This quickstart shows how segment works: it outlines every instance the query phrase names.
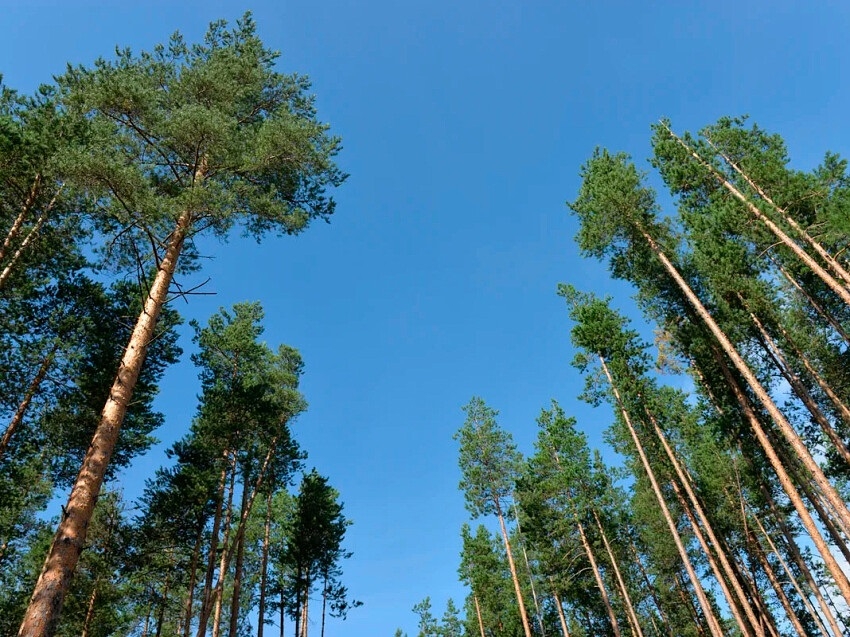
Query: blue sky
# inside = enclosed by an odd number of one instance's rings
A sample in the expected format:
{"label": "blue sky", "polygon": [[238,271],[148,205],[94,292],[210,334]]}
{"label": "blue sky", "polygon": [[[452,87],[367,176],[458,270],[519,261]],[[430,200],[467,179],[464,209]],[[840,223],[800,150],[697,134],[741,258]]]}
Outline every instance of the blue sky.
{"label": "blue sky", "polygon": [[[0,70],[7,84],[26,93],[71,62],[85,64],[121,45],[147,50],[179,29],[190,41],[200,38],[211,19],[235,19],[251,8],[266,45],[281,50],[280,69],[311,76],[320,114],[345,141],[338,163],[352,176],[337,193],[338,211],[329,225],[319,224],[298,238],[201,243],[210,260],[186,285],[212,278],[206,289],[217,293],[178,306],[185,317],[203,321],[220,306],[260,299],[266,310],[266,341],[297,346],[307,363],[303,387],[311,406],[294,431],[313,464],[339,489],[351,520],[348,545],[355,555],[345,568],[349,590],[366,604],[341,624],[329,624],[328,635],[391,636],[397,626],[416,634],[412,605],[430,594],[439,613],[446,598],[464,599],[456,576],[460,525],[466,520],[452,435],[464,420],[460,407],[477,394],[501,412],[500,423],[530,452],[538,411],[555,397],[598,445],[611,415],[574,401],[583,381],[571,368],[566,311],[554,288],[560,280],[617,297],[628,308],[627,288],[610,282],[600,264],[581,260],[571,239],[576,228],[563,202],[576,196],[579,167],[597,145],[629,152],[641,163],[649,152],[649,124],[666,115],[678,130],[699,128],[724,115],[749,114],[763,126],[784,134],[797,167],[813,167],[828,149],[846,154],[850,141],[847,71],[850,7],[840,2],[656,3],[613,2],[387,1],[265,2],[12,2],[0,0]],[[130,495],[163,459],[162,448],[187,430],[198,388],[186,337],[184,362],[168,371],[158,402],[167,420],[159,434],[165,443],[143,458],[124,477]]]}

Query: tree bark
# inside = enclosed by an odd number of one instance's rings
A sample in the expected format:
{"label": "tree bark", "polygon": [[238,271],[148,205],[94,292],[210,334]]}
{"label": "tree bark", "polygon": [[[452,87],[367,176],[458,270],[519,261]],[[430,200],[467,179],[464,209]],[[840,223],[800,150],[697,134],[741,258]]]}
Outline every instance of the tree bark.
{"label": "tree bark", "polygon": [[599,590],[614,633],[616,637],[620,637],[621,634],[618,622],[611,603],[597,564],[591,547],[586,537],[582,524],[576,519],[576,523],[585,552],[587,554],[596,583]]}
{"label": "tree bark", "polygon": [[494,502],[507,555],[508,564],[510,569],[520,614],[525,634],[525,637],[532,637],[531,631],[524,602],[519,583],[506,526],[504,520],[504,516],[501,510],[501,505],[496,498]]}
{"label": "tree bark", "polygon": [[[769,462],[773,468],[782,487],[800,518],[802,523],[845,599],[850,599],[850,583],[830,550],[803,501],[787,470],[770,438],[762,426],[746,395],[729,369],[719,352],[713,350],[716,360],[746,419],[755,435]],[[808,488],[804,481],[799,481],[802,489]],[[824,513],[822,517],[826,523],[830,518]]]}
{"label": "tree bark", "polygon": [[84,545],[89,522],[130,401],[144,361],[148,346],[154,336],[156,324],[161,310],[167,299],[168,291],[187,235],[192,224],[193,214],[188,211],[181,215],[173,232],[144,306],[123,356],[100,420],[64,510],[63,515],[18,633],[19,637],[51,637],[55,632],[64,599]]}
{"label": "tree bark", "polygon": [[1,263],[12,243],[17,237],[34,203],[40,189],[42,178],[41,173],[35,175],[33,183],[28,192],[20,211],[7,234],[0,249],[0,261]]}
{"label": "tree bark", "polygon": [[[753,215],[760,221],[778,238],[780,242],[788,248],[846,303],[850,306],[850,291],[823,268],[775,223],[756,206],[745,197],[741,192],[680,138],[667,128],[670,135],[679,142],[696,161],[709,170],[718,182],[737,199],[742,202]],[[833,260],[829,257],[828,263]]]}
{"label": "tree bark", "polygon": [[723,637],[722,630],[699,580],[690,561],[670,512],[639,438],[621,398],[604,358],[600,355],[600,362],[614,395],[616,403],[622,414],[641,461],[670,532],[678,551],[683,565],[693,586],[699,604],[713,637]]}
{"label": "tree bark", "polygon": [[94,610],[97,597],[97,591],[98,581],[96,580],[93,587],[89,600],[83,626],[81,633],[81,637],[88,637],[92,621],[94,614]]}
{"label": "tree bark", "polygon": [[38,371],[28,387],[24,398],[19,405],[0,441],[0,460],[7,449],[13,435],[23,421],[27,411],[41,384],[44,380],[57,352],[59,348],[59,343],[55,343],[52,347],[47,355],[43,359]]}
{"label": "tree bark", "polygon": [[596,511],[592,509],[591,511],[597,526],[614,573],[625,604],[628,617],[633,634],[637,637],[643,637],[643,633],[641,628],[630,596],[624,580],[621,573],[615,556],[608,541],[607,536]]}
{"label": "tree bark", "polygon": [[[557,593],[553,588],[553,596],[558,614],[558,615],[563,637],[570,637],[570,634],[567,625],[564,611],[562,603]],[[481,637],[484,637],[483,628],[482,630]],[[477,604],[477,598],[476,600],[476,606]]]}
{"label": "tree bark", "polygon": [[190,635],[192,615],[194,599],[194,591],[196,583],[197,574],[197,570],[203,538],[203,523],[199,523],[199,530],[196,542],[194,547],[190,564],[190,574],[187,593],[187,597],[185,605],[185,616],[182,634],[186,637]]}
{"label": "tree bark", "polygon": [[[244,533],[238,535],[236,543],[236,561],[234,567],[234,574],[229,631],[229,637],[237,637],[240,605],[241,584],[242,580],[244,557]],[[248,493],[247,480],[243,480],[242,498],[240,510],[243,514],[247,505]]]}
{"label": "tree bark", "polygon": [[236,465],[236,456],[234,452],[231,470],[230,482],[228,490],[228,498],[225,513],[223,548],[219,563],[217,583],[213,590],[214,609],[213,614],[212,633],[212,637],[219,637],[220,633],[220,626],[223,603],[224,585],[229,568],[229,564],[226,558],[232,524],[233,510],[233,500],[235,489]]}
{"label": "tree bark", "polygon": [[777,578],[774,571],[767,558],[758,540],[750,529],[748,532],[750,539],[757,557],[786,613],[786,615],[793,626],[799,637],[807,637],[806,633],[793,610],[788,599]]}
{"label": "tree bark", "polygon": [[266,503],[267,507],[265,520],[261,561],[261,576],[258,615],[259,616],[258,623],[257,637],[263,637],[265,620],[266,600],[266,596],[268,580],[268,558],[270,543],[270,533],[272,512],[271,505],[273,492],[270,488]]}
{"label": "tree bark", "polygon": [[[717,578],[727,598],[730,608],[743,635],[748,635],[750,632],[739,613],[742,607],[750,624],[757,637],[765,637],[751,607],[730,564],[724,548],[720,543],[706,514],[701,503],[692,487],[690,477],[682,466],[654,416],[647,409],[647,414],[656,434],[666,454],[672,465],[680,483],[684,489],[693,509],[705,530],[709,541],[715,548],[716,553],[726,577],[734,590],[735,597],[731,596],[727,588],[722,575],[717,572]],[[706,546],[706,554],[713,568],[715,568],[712,555]],[[678,491],[678,485],[673,481],[674,488]],[[691,525],[698,529],[694,519]],[[687,512],[687,507],[683,502],[683,507]]]}

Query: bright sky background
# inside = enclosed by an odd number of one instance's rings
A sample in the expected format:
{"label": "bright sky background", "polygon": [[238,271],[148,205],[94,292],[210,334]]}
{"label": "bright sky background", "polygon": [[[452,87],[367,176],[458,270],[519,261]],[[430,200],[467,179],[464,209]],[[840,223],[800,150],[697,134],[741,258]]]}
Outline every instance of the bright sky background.
{"label": "bright sky background", "polygon": [[[465,593],[457,582],[460,525],[466,520],[452,435],[464,420],[460,407],[476,394],[501,411],[500,421],[529,452],[536,433],[535,417],[552,397],[577,416],[596,446],[611,416],[575,402],[582,381],[571,368],[566,311],[554,288],[559,281],[618,296],[618,305],[628,305],[624,286],[611,284],[599,263],[581,261],[572,240],[576,228],[563,203],[577,194],[579,168],[597,145],[630,152],[642,163],[649,152],[649,124],[666,115],[677,130],[696,129],[723,115],[749,114],[763,126],[786,136],[796,166],[813,167],[827,149],[849,153],[847,66],[850,5],[840,2],[693,2],[392,1],[168,2],[60,2],[0,0],[0,71],[8,85],[27,93],[72,62],[87,64],[121,46],[148,50],[178,29],[191,41],[199,39],[212,19],[238,17],[250,7],[266,44],[283,52],[279,69],[311,76],[320,114],[345,141],[339,164],[352,176],[336,195],[338,210],[330,225],[317,225],[298,238],[203,244],[210,261],[185,286],[211,278],[212,297],[197,297],[178,307],[185,317],[205,321],[219,306],[259,299],[266,309],[266,341],[297,346],[307,363],[303,387],[311,408],[294,430],[309,459],[341,493],[351,526],[347,546],[356,554],[345,567],[344,581],[363,604],[344,624],[329,623],[328,636],[389,637],[398,626],[415,635],[413,604],[430,594],[439,615],[449,595],[461,605]],[[162,449],[185,432],[195,409],[198,386],[186,337],[184,362],[168,371],[158,404],[168,418],[159,435],[164,442],[125,474],[125,492],[132,497],[163,459]]]}

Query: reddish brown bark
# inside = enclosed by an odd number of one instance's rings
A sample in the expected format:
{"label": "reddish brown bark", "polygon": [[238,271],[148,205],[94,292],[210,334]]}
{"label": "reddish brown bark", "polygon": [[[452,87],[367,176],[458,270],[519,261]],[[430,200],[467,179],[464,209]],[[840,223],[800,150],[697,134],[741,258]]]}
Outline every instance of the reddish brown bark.
{"label": "reddish brown bark", "polygon": [[192,223],[192,214],[186,211],[180,218],[171,237],[148,296],[123,356],[100,420],[65,508],[58,528],[19,631],[19,637],[51,637],[55,632],[64,599],[84,545],[89,522],[130,401],[144,361],[148,346],[154,336],[156,324],[161,310],[167,299],[168,292],[187,234]]}
{"label": "reddish brown bark", "polygon": [[41,384],[44,380],[58,350],[58,343],[53,346],[48,354],[43,360],[35,376],[31,382],[24,397],[8,425],[0,442],[0,459],[3,456],[15,432],[23,421],[27,411]]}

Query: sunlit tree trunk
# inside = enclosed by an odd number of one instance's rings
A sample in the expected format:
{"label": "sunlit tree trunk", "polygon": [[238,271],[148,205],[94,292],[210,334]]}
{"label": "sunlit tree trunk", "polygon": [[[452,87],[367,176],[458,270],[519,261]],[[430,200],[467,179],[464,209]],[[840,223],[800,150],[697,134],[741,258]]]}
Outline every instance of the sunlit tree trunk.
{"label": "sunlit tree trunk", "polygon": [[[748,210],[774,234],[784,246],[788,248],[846,303],[850,306],[850,291],[823,268],[777,225],[710,164],[706,161],[680,138],[667,128],[669,134],[681,144],[691,156],[695,158],[702,166],[709,170],[721,185],[746,206]],[[827,253],[826,262],[835,270],[838,265]],[[840,276],[844,278],[847,273],[842,268]],[[845,282],[850,282],[850,279],[845,278]]]}
{"label": "sunlit tree trunk", "polygon": [[212,628],[212,637],[220,637],[220,626],[223,603],[224,585],[226,578],[228,567],[226,556],[230,541],[233,513],[233,501],[235,489],[236,469],[236,460],[234,456],[230,470],[230,478],[227,503],[225,510],[224,535],[222,545],[222,549],[218,570],[218,580],[213,590],[213,596],[214,606]]}
{"label": "sunlit tree trunk", "polygon": [[620,637],[621,634],[618,622],[615,614],[607,591],[601,576],[599,568],[595,559],[594,554],[585,534],[583,526],[580,522],[576,521],[577,528],[579,532],[583,547],[590,562],[593,574],[612,627],[612,629],[616,637]]}
{"label": "sunlit tree trunk", "polygon": [[[229,637],[237,637],[240,606],[240,599],[243,570],[244,552],[244,533],[237,536],[236,549],[236,559],[234,567],[233,593],[231,603],[231,609],[229,631]],[[249,491],[247,481],[243,481],[242,498],[240,512],[244,513],[247,506],[248,492]]]}
{"label": "sunlit tree trunk", "polygon": [[0,441],[0,458],[1,460],[14,434],[22,422],[30,405],[38,390],[45,378],[52,364],[59,347],[59,343],[55,343],[47,354],[43,359],[38,371],[28,387],[25,395],[15,412]]}
{"label": "sunlit tree trunk", "polygon": [[526,637],[532,637],[532,634],[518,578],[515,564],[504,518],[500,503],[497,498],[494,502],[497,516],[507,555],[508,563],[512,578],[516,596],[524,632]]}
{"label": "sunlit tree trunk", "polygon": [[482,617],[480,606],[477,595],[473,594],[473,598],[474,604],[476,611],[477,619],[480,632],[480,637],[486,637]]}
{"label": "sunlit tree trunk", "polygon": [[[558,615],[563,637],[571,637],[568,629],[565,615],[562,603],[560,598],[557,593],[553,588],[553,596]],[[484,637],[483,629],[482,631],[481,637]]]}
{"label": "sunlit tree trunk", "polygon": [[657,481],[653,470],[648,460],[642,445],[628,413],[624,406],[605,360],[600,356],[600,361],[633,442],[667,525],[695,592],[699,604],[713,637],[723,637],[722,630],[691,562]]}
{"label": "sunlit tree trunk", "polygon": [[643,637],[643,633],[638,620],[632,601],[618,565],[617,559],[612,550],[605,531],[595,510],[591,510],[604,545],[607,554],[616,578],[626,609],[629,621],[633,634],[637,637]]}
{"label": "sunlit tree trunk", "polygon": [[750,528],[748,532],[750,543],[757,558],[768,578],[776,594],[786,613],[787,618],[791,623],[799,637],[807,637],[806,633],[794,611],[784,591],[757,538]]}
{"label": "sunlit tree trunk", "polygon": [[169,241],[155,278],[124,354],[97,427],[66,505],[59,525],[20,628],[18,637],[50,637],[54,634],[64,599],[85,542],[88,525],[136,383],[139,377],[148,347],[153,337],[160,312],[167,300],[168,292],[186,236],[193,222],[193,214],[188,211],[181,215]]}

